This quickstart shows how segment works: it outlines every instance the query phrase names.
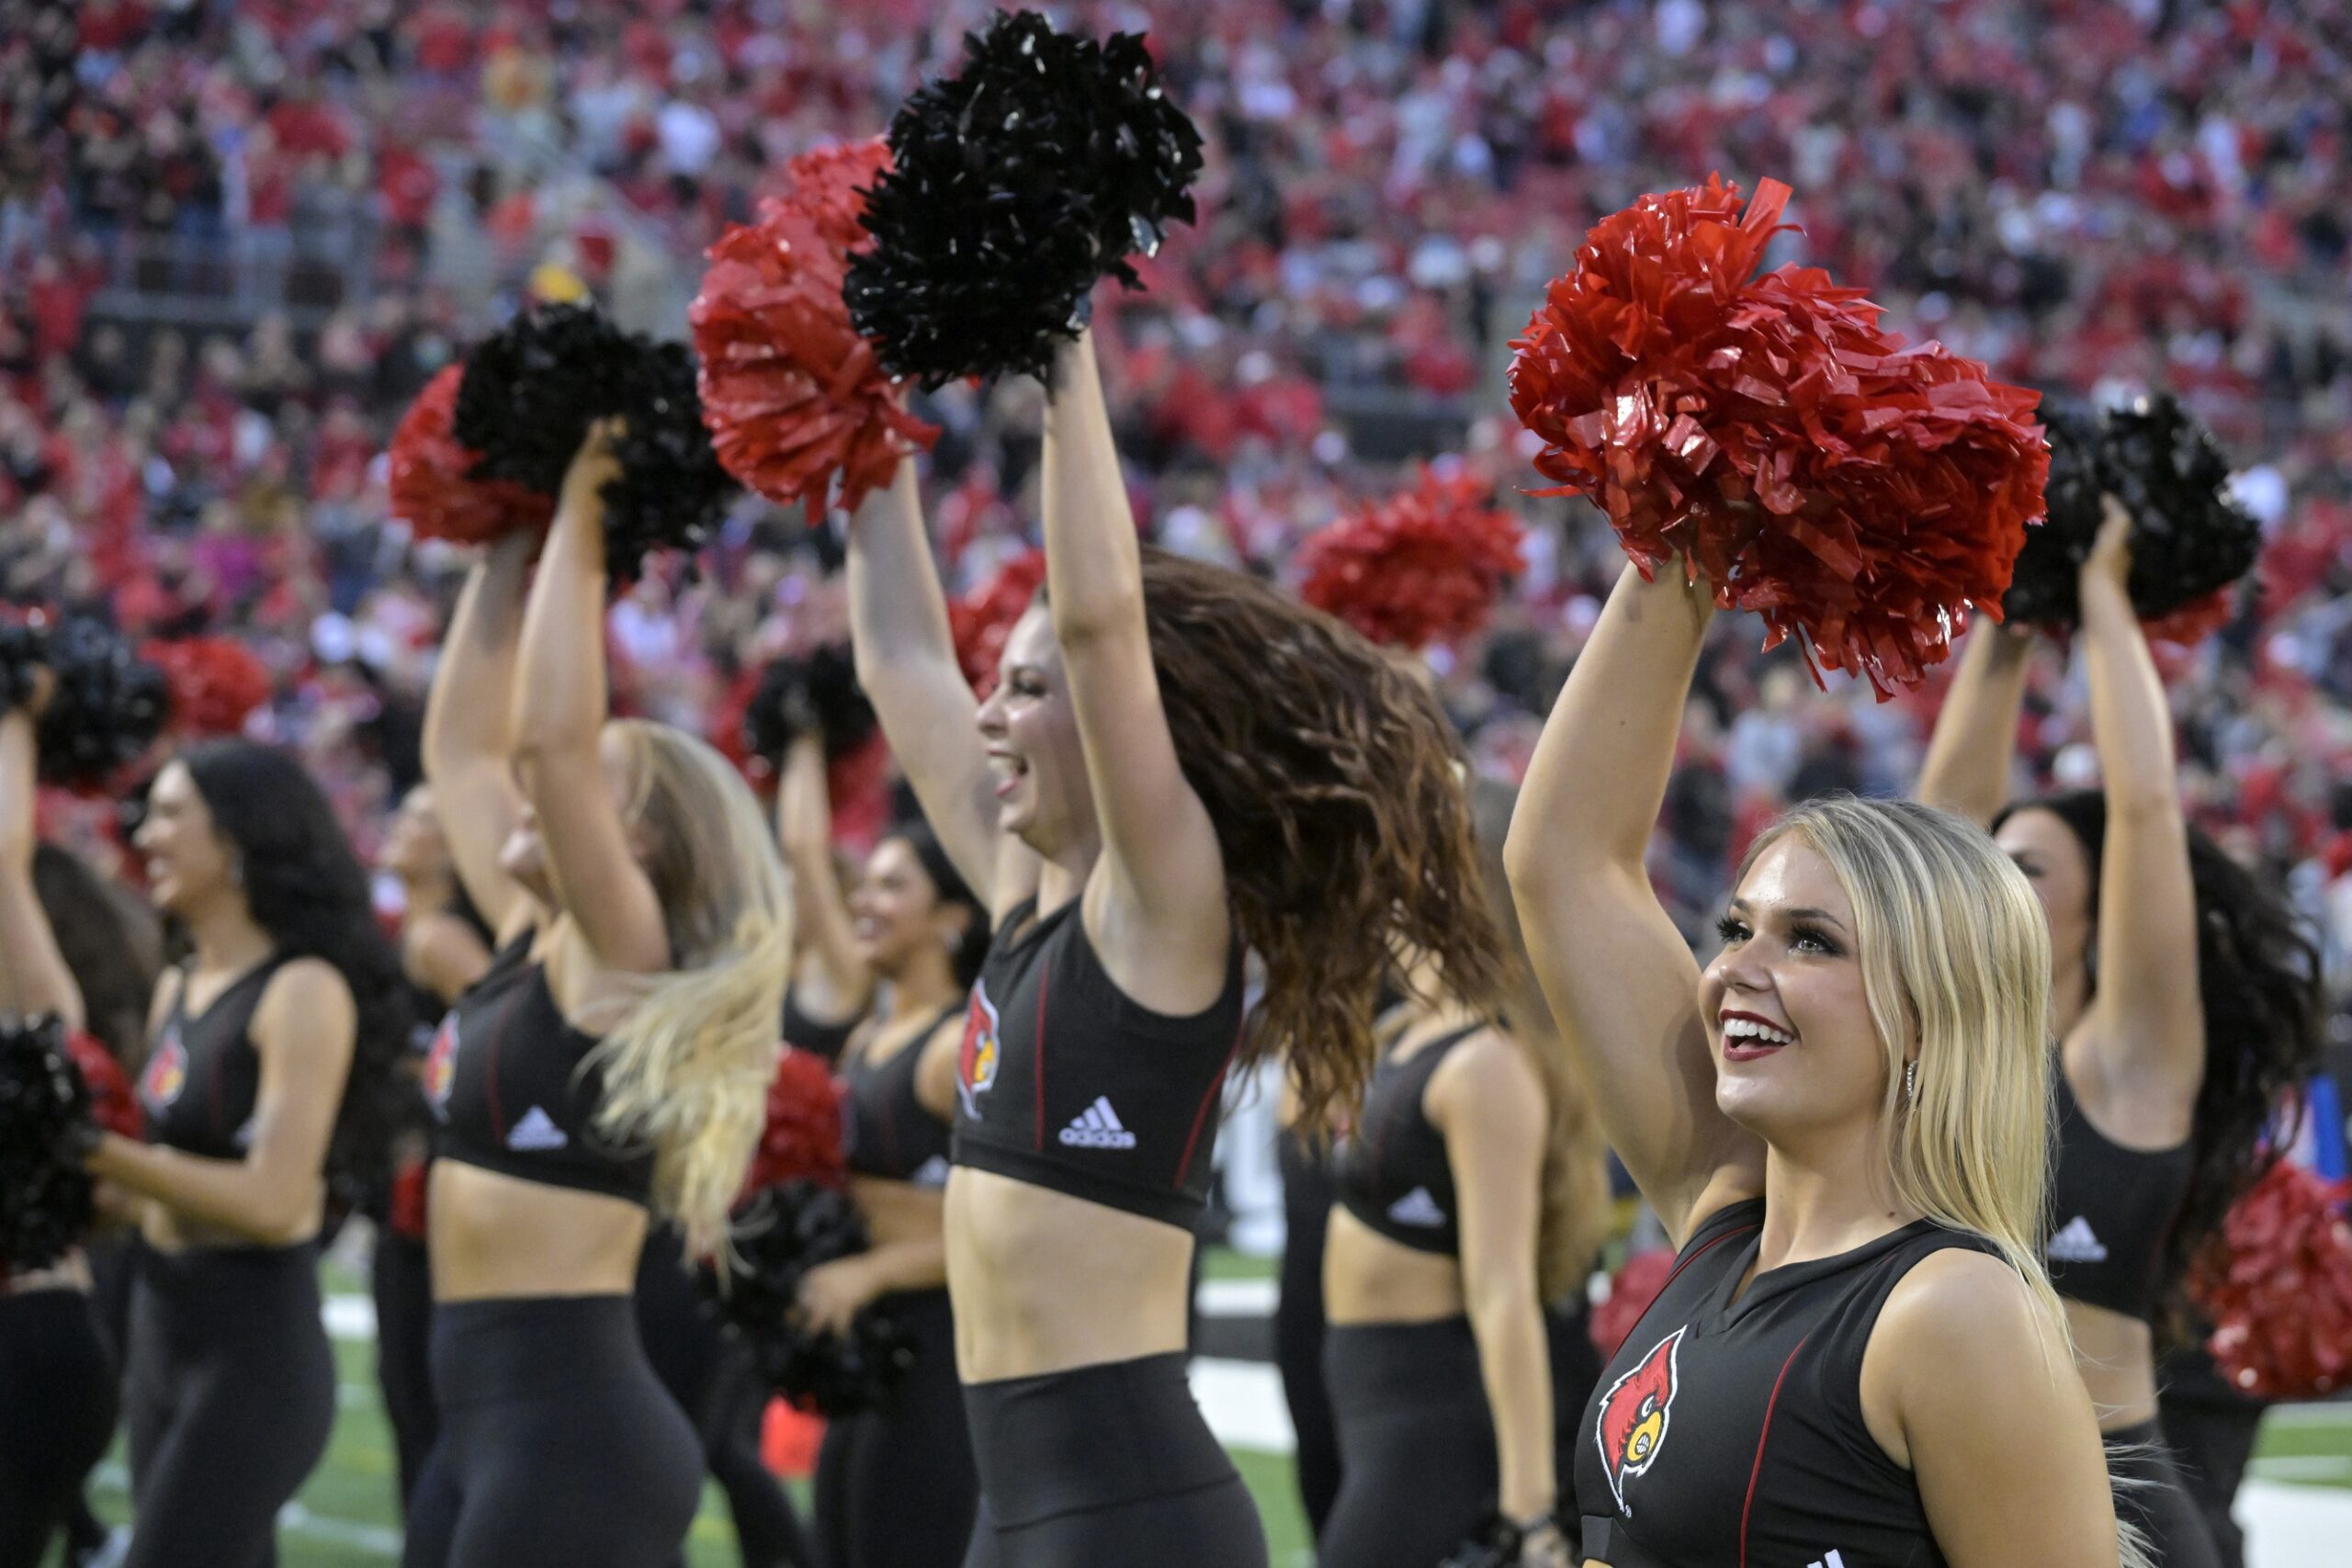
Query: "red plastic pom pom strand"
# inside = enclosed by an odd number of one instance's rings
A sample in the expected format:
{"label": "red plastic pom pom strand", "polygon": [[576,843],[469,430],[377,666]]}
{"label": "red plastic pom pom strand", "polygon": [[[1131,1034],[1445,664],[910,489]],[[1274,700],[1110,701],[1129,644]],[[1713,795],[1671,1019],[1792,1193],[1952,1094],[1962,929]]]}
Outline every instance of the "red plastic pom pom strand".
{"label": "red plastic pom pom strand", "polygon": [[141,656],[163,670],[171,692],[171,727],[180,736],[198,738],[241,735],[249,716],[269,700],[273,684],[269,672],[257,656],[243,644],[229,637],[204,637],[151,641],[141,649]]}
{"label": "red plastic pom pom strand", "polygon": [[766,1099],[766,1122],[741,1190],[746,1197],[766,1187],[802,1179],[837,1188],[846,1180],[840,1089],[822,1056],[787,1045],[782,1052]]}
{"label": "red plastic pom pom strand", "polygon": [[2222,1235],[2191,1280],[2191,1296],[2215,1326],[2207,1345],[2228,1382],[2245,1393],[2267,1399],[2309,1399],[2352,1386],[2352,1229],[2345,1207],[2352,1184],[2324,1181],[2307,1169],[2281,1160],[2239,1199],[2226,1216]]}
{"label": "red plastic pom pom strand", "polygon": [[1424,468],[1413,488],[1327,525],[1305,542],[1302,598],[1383,645],[1412,650],[1472,636],[1485,626],[1508,578],[1524,567],[1521,526],[1510,513],[1495,506],[1490,488],[1465,474],[1443,479]]}
{"label": "red plastic pom pom strand", "polygon": [[450,365],[436,374],[413,402],[395,432],[389,449],[389,493],[393,515],[405,521],[416,536],[459,544],[483,544],[519,529],[545,530],[553,520],[554,500],[508,480],[471,479],[477,455],[458,442],[453,434],[454,409],[464,373],[463,365]]}

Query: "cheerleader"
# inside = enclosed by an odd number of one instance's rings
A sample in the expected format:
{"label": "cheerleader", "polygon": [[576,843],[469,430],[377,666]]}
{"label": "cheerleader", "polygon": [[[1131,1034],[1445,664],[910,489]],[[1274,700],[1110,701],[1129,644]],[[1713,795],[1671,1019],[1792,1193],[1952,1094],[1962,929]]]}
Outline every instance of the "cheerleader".
{"label": "cheerleader", "polygon": [[1627,567],[1546,723],[1511,828],[1506,860],[1539,979],[1597,1094],[1608,1138],[1680,1250],[1674,1272],[1601,1375],[1577,1441],[1575,1483],[1588,1564],[1947,1562],[1956,1568],[2119,1562],[2118,1532],[2092,1406],[2070,1364],[2064,1318],[2041,1264],[2038,1230],[2046,1171],[2048,942],[2028,882],[1978,831],[1928,807],[1836,798],[1792,812],[1756,840],[1722,920],[1722,948],[1702,972],[1654,893],[1644,863],[1713,603],[1709,587],[1670,565],[1654,583]]}
{"label": "cheerleader", "polygon": [[91,1173],[144,1201],[129,1338],[127,1412],[134,1524],[126,1562],[139,1568],[191,1562],[260,1563],[271,1558],[277,1517],[322,1456],[335,1412],[334,1366],[319,1312],[318,1240],[332,1198],[343,1204],[381,1178],[391,1074],[409,1026],[395,959],[374,920],[368,879],[321,790],[288,754],[243,741],[221,739],[187,748],[158,773],[137,836],[153,903],[184,930],[192,955],[156,987],[153,1044],[140,1084],[147,1142],[103,1134],[85,1159]]}
{"label": "cheerleader", "polygon": [[832,848],[826,766],[821,738],[803,735],[788,749],[779,778],[775,821],[779,846],[793,880],[797,946],[784,1014],[783,1038],[792,1045],[836,1062],[873,1004],[876,977],[863,953]]}
{"label": "cheerleader", "polygon": [[2156,1353],[2167,1325],[2182,1324],[2188,1268],[2254,1176],[2301,1083],[2317,1067],[2322,1014],[2318,956],[2282,902],[2183,818],[2165,694],[2128,592],[2130,518],[2110,497],[2105,525],[2080,571],[2081,642],[2104,788],[2004,805],[2031,643],[2024,635],[1986,629],[1972,638],[1939,723],[1919,786],[1921,798],[1989,826],[2042,903],[2052,953],[2057,1139],[2046,1265],[2065,1308],[2078,1364],[2123,1474],[2144,1482],[2118,1495],[2168,1568],[2218,1568],[2216,1549],[2157,1427]]}
{"label": "cheerleader", "polygon": [[[1191,1399],[1184,1367],[1193,1241],[1228,1073],[1282,1048],[1310,1127],[1358,1095],[1370,1061],[1369,1005],[1396,934],[1433,950],[1474,1000],[1491,991],[1493,933],[1479,901],[1452,737],[1435,703],[1352,632],[1241,575],[1139,550],[1087,339],[1057,355],[1043,460],[1048,588],[1009,633],[994,693],[978,707],[959,671],[908,472],[862,507],[852,526],[850,570],[858,675],[944,848],[996,922],[960,1045],[945,1238],[959,1371],[982,1488],[969,1566],[1263,1564],[1266,1547],[1251,1498]],[[1244,1032],[1243,942],[1261,948],[1268,986],[1257,1027]]]}
{"label": "cheerleader", "polygon": [[[93,1308],[91,1271],[79,1247],[48,1269],[0,1278],[0,1568],[38,1568],[77,1509],[85,1479],[111,1442],[119,1408],[118,1375]],[[0,716],[0,1016],[24,1020],[50,1014],[78,1032],[87,1021],[85,994],[51,924],[35,880],[35,716],[19,707]]]}
{"label": "cheerleader", "polygon": [[[429,1188],[433,1383],[443,1428],[414,1499],[403,1561],[413,1568],[642,1567],[676,1551],[695,1515],[704,1459],[696,1435],[649,1366],[630,1300],[651,1211],[675,1221],[694,1253],[722,1250],[729,1211],[758,1136],[790,942],[789,890],[755,803],[728,764],[706,745],[661,724],[608,720],[603,641],[606,584],[602,489],[618,471],[600,430],[572,462],[510,656],[500,630],[525,568],[522,544],[501,545],[469,587],[451,649],[476,674],[511,663],[511,695],[428,728],[426,761],[461,881],[503,939],[534,933],[459,1000],[428,1059],[425,1082],[441,1124]],[[484,853],[491,832],[512,828],[494,858]]]}
{"label": "cheerleader", "polygon": [[[1579,1292],[1608,1223],[1607,1175],[1586,1101],[1530,977],[1515,985],[1509,1020],[1455,999],[1436,966],[1423,960],[1407,980],[1407,996],[1378,1021],[1384,1048],[1358,1122],[1335,1155],[1338,1202],[1331,1211],[1322,1290],[1330,1325],[1324,1354],[1340,1444],[1340,1488],[1317,1547],[1323,1568],[1430,1568],[1476,1535],[1518,1540],[1521,1562],[1566,1568],[1573,1544],[1555,1513],[1564,1487],[1555,1455],[1555,1381],[1545,1305]],[[1482,842],[1498,852],[1512,792],[1500,785],[1480,788]],[[1490,896],[1515,937],[1498,857],[1487,854]]]}

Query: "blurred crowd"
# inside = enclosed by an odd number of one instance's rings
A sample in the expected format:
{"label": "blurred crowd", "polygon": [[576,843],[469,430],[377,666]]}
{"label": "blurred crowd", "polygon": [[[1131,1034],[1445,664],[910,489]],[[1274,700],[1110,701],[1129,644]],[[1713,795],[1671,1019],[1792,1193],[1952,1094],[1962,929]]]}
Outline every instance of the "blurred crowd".
{"label": "blurred crowd", "polygon": [[[1802,230],[1774,251],[1870,288],[1902,329],[1984,359],[2007,379],[2101,399],[2169,386],[2226,439],[2269,543],[2234,622],[2204,648],[2167,655],[2198,818],[2297,891],[2352,976],[2352,228],[2341,194],[2352,174],[2352,0],[2191,6],[2173,0],[1204,0],[1128,3],[1056,6],[1073,26],[1141,28],[1212,145],[1198,221],[1147,265],[1148,292],[1100,301],[1104,362],[1140,516],[1170,547],[1283,576],[1301,536],[1436,454],[1513,488],[1536,482],[1501,391],[1510,337],[1591,221],[1645,191],[1724,175],[1789,180]],[[264,653],[280,689],[257,729],[303,749],[368,839],[387,800],[414,776],[416,715],[461,560],[410,538],[386,508],[381,447],[408,399],[477,332],[524,299],[596,297],[629,322],[677,333],[699,253],[790,155],[821,141],[876,133],[914,83],[950,65],[978,0],[0,0],[0,586],[9,599],[94,604],[141,631],[232,630]],[[1882,705],[1849,688],[1819,693],[1800,660],[1736,617],[1714,634],[1657,849],[1657,875],[1695,925],[1753,828],[1782,802],[1828,789],[1908,787],[1937,688]],[[660,570],[621,595],[612,626],[623,701],[701,728],[743,668],[842,630],[831,539],[750,501],[702,563]],[[1485,639],[1430,655],[1483,769],[1514,770],[1621,558],[1590,513],[1570,502],[1528,502],[1530,567]],[[967,585],[1033,536],[1038,391],[944,392],[929,499],[947,570]],[[2052,649],[2025,720],[2020,785],[2095,777],[2079,686]]]}

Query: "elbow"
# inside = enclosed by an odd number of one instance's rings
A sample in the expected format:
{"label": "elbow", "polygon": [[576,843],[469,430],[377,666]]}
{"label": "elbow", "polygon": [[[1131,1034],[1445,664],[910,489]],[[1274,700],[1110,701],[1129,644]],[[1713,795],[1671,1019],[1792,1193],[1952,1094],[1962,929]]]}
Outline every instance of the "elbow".
{"label": "elbow", "polygon": [[288,1247],[307,1239],[315,1229],[324,1195],[324,1182],[316,1177],[305,1181],[291,1181],[265,1194],[244,1217],[244,1223],[238,1227],[258,1244],[274,1247]]}
{"label": "elbow", "polygon": [[1465,1280],[1464,1298],[1465,1313],[1474,1325],[1489,1331],[1509,1325],[1521,1317],[1540,1324],[1539,1289],[1531,1257],[1505,1266],[1488,1266]]}
{"label": "elbow", "polygon": [[1139,579],[1076,593],[1056,594],[1049,598],[1055,637],[1066,653],[1124,637],[1144,637],[1147,626],[1143,589]]}

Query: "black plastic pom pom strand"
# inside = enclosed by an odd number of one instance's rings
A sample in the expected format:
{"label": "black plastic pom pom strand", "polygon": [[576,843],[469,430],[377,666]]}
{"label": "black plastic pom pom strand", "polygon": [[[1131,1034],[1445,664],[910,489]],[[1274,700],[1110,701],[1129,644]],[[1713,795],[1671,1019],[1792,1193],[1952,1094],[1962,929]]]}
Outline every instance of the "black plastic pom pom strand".
{"label": "black plastic pom pom strand", "polygon": [[62,1152],[73,1132],[91,1120],[91,1098],[68,1050],[63,1025],[51,1017],[28,1023],[0,1021],[0,1268],[12,1274],[46,1268],[56,1262],[85,1236],[95,1218],[92,1179]]}
{"label": "black plastic pom pom strand", "polygon": [[837,759],[861,748],[876,731],[878,718],[855,678],[853,656],[844,646],[820,647],[806,658],[780,658],[770,662],[743,716],[744,750],[780,767],[785,753],[799,735],[813,732],[821,738],[828,760]]}

